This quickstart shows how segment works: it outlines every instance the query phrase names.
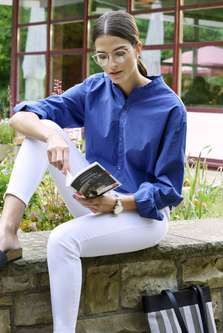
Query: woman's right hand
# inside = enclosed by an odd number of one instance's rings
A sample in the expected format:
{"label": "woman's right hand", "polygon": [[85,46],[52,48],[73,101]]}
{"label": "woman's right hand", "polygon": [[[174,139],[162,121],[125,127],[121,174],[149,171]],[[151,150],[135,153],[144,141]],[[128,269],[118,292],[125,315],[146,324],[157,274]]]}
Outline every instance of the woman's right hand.
{"label": "woman's right hand", "polygon": [[60,170],[65,174],[69,171],[70,171],[69,160],[69,147],[61,135],[57,133],[54,133],[49,135],[46,142],[47,142],[47,152],[49,161],[52,165]]}

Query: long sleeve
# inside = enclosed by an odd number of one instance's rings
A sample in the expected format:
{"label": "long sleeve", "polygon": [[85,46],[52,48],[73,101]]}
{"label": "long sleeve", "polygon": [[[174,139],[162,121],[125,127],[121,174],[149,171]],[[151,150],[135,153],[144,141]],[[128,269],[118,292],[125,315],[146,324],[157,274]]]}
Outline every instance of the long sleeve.
{"label": "long sleeve", "polygon": [[182,112],[173,112],[169,120],[161,142],[161,146],[159,155],[155,165],[154,173],[155,179],[155,183],[145,182],[142,183],[134,194],[138,211],[141,216],[161,220],[163,217],[159,210],[167,206],[176,206],[182,201],[182,189],[184,170],[184,159],[186,135],[186,111]]}
{"label": "long sleeve", "polygon": [[32,112],[38,115],[42,119],[47,119],[51,120],[55,122],[63,128],[84,127],[84,114],[85,88],[85,82],[78,84],[64,92],[63,94],[59,95],[52,95],[44,99],[41,99],[37,101],[25,101],[20,103],[14,108],[14,112],[16,112],[24,110]]}

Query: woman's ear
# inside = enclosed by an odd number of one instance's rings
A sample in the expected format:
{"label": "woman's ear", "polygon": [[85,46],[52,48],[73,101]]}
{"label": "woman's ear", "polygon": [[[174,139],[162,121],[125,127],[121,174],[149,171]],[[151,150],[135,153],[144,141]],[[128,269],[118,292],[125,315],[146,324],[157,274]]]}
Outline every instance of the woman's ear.
{"label": "woman's ear", "polygon": [[140,56],[142,48],[142,42],[140,41],[138,41],[135,47],[137,57]]}

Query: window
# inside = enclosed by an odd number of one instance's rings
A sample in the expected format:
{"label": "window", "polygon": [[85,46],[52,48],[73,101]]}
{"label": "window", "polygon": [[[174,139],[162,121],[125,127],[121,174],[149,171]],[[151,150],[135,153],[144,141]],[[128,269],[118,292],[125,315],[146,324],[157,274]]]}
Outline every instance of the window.
{"label": "window", "polygon": [[187,106],[195,106],[201,108],[218,108],[222,107],[223,103],[223,47],[213,46],[205,46],[189,49],[183,49],[182,54],[182,90],[181,95],[184,102]]}
{"label": "window", "polygon": [[[178,13],[176,6],[176,0],[118,0],[110,1],[88,0],[88,9],[84,0],[75,1],[39,0],[32,1],[20,0],[18,8],[18,23],[17,28],[18,44],[14,50],[15,57],[19,55],[19,61],[15,62],[15,66],[21,66],[18,70],[13,72],[18,74],[16,81],[18,86],[16,100],[26,96],[25,87],[26,76],[23,61],[33,67],[42,62],[44,63],[45,76],[42,83],[46,86],[40,90],[49,95],[53,79],[63,79],[63,84],[67,87],[82,79],[87,75],[102,71],[96,64],[92,62],[91,57],[94,47],[92,39],[92,31],[97,17],[104,12],[112,10],[119,10],[130,11],[135,17],[140,33],[140,37],[144,45],[142,54],[142,58],[146,65],[150,75],[163,74],[166,81],[170,84],[189,106],[216,108],[221,108],[222,94],[221,88],[222,84],[223,56],[223,0],[213,2],[218,7],[211,6],[209,1],[183,0]],[[209,92],[202,100],[201,94],[197,101],[188,97],[190,89],[199,89],[202,80]],[[75,67],[78,63],[78,72],[72,69],[72,60]],[[30,69],[30,74],[38,76],[34,71]],[[60,65],[66,67],[58,71]]]}
{"label": "window", "polygon": [[112,10],[127,10],[128,0],[119,0],[107,1],[93,0],[89,0],[89,15],[94,15],[98,14],[100,15],[104,13],[105,12]]}
{"label": "window", "polygon": [[183,21],[183,42],[206,42],[223,41],[223,8],[221,10],[217,9],[190,10],[183,11],[184,16]]}

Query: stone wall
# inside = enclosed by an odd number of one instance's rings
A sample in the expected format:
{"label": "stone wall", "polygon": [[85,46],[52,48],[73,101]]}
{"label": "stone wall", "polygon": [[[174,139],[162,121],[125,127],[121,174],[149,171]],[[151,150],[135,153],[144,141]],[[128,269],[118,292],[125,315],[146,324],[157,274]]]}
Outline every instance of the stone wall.
{"label": "stone wall", "polygon": [[[214,313],[219,333],[223,333],[223,313],[222,309],[223,293],[223,220],[180,222],[170,223],[168,237],[156,247],[137,252],[119,255],[94,258],[83,258],[83,285],[77,333],[143,333],[147,332],[145,315],[141,311],[140,296],[145,290],[150,293],[157,293],[166,288],[176,289],[187,286],[193,283],[207,284],[211,287],[214,309]],[[52,333],[52,321],[48,277],[46,261],[46,244],[49,232],[21,233],[20,237],[24,250],[24,258],[12,264],[0,272],[0,333]]]}

